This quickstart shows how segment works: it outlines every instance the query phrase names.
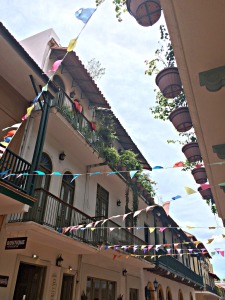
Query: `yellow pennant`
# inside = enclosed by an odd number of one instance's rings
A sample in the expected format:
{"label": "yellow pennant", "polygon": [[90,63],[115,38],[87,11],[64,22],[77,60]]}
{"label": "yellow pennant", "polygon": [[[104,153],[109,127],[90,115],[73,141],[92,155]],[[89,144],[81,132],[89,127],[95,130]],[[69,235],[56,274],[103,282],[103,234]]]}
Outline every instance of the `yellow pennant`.
{"label": "yellow pennant", "polygon": [[93,231],[97,228],[91,228],[91,231]]}
{"label": "yellow pennant", "polygon": [[150,226],[149,231],[151,233],[153,233],[155,229],[156,228],[151,228]]}
{"label": "yellow pennant", "polygon": [[208,239],[207,245],[208,244],[213,243],[211,242],[215,239],[213,237],[212,239]]}
{"label": "yellow pennant", "polygon": [[67,52],[69,52],[73,51],[73,50],[75,47],[77,42],[77,38],[70,40],[67,50]]}
{"label": "yellow pennant", "polygon": [[225,238],[225,234],[222,234],[222,237]]}
{"label": "yellow pennant", "polygon": [[199,241],[194,241],[194,243],[197,247],[201,242]]}

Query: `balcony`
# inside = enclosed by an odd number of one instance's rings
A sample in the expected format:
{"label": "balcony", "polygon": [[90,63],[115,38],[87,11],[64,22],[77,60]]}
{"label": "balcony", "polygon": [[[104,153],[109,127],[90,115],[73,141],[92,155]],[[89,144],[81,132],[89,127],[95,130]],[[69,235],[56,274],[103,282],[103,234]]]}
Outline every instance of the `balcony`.
{"label": "balcony", "polygon": [[[65,227],[80,225],[85,225],[96,222],[98,218],[91,217],[78,209],[66,203],[54,195],[43,189],[41,188],[35,190],[35,198],[39,200],[34,205],[27,213],[12,214],[9,219],[9,223],[18,222],[25,222],[32,221],[42,225],[44,225],[58,231]],[[117,224],[110,220],[105,222],[103,228],[98,224],[93,232],[90,228],[83,230],[75,230],[65,233],[69,237],[76,239],[95,246],[103,244],[106,245],[142,245],[147,243],[134,235],[128,230],[122,228]],[[143,250],[137,249],[134,254],[143,254]],[[125,252],[133,253],[133,247],[131,247]],[[111,231],[105,227],[118,227]],[[149,257],[145,260],[151,261]],[[147,254],[153,254],[153,251]]]}
{"label": "balcony", "polygon": [[203,287],[203,278],[187,267],[182,263],[175,258],[174,257],[165,255],[167,252],[161,249],[160,248],[157,254],[159,255],[162,254],[162,256],[158,257],[156,263],[156,268],[154,272],[160,275],[163,275],[174,280],[191,286],[194,287],[194,286]]}
{"label": "balcony", "polygon": [[6,149],[6,150],[0,161],[0,173],[8,170],[8,172],[4,175],[0,175],[0,180],[3,181],[9,185],[25,193],[28,193],[28,188],[27,184],[28,180],[28,176],[19,176],[21,177],[14,176],[10,176],[4,179],[3,179],[6,175],[11,174],[9,173],[14,174],[29,173],[31,168],[31,164],[19,156],[8,149]]}
{"label": "balcony", "polygon": [[58,96],[56,107],[57,109],[65,118],[72,126],[77,131],[82,134],[88,144],[95,150],[99,152],[100,152],[105,143],[103,139],[99,136],[97,134],[91,127],[91,124],[89,120],[85,117],[83,113],[78,111],[74,103],[70,97],[63,91],[61,90]]}
{"label": "balcony", "polygon": [[204,287],[204,291],[206,291],[210,292],[219,296],[221,296],[219,289],[216,287],[212,288],[212,287],[206,284]]}

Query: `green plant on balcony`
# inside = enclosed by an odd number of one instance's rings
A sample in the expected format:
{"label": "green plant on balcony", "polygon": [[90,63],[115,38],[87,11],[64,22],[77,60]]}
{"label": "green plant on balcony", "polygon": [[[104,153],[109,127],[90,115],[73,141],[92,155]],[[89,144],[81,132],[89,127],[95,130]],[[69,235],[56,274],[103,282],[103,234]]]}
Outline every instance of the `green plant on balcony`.
{"label": "green plant on balcony", "polygon": [[125,166],[126,167],[128,171],[133,170],[142,170],[142,166],[141,165],[138,161],[137,158],[137,154],[130,150],[123,150],[120,156],[120,160],[119,162],[121,166]]}
{"label": "green plant on balcony", "polygon": [[90,127],[91,126],[86,125],[84,127],[83,125],[80,129],[80,131],[87,141],[88,140],[90,142],[92,142],[92,131]]}
{"label": "green plant on balcony", "polygon": [[111,147],[113,146],[113,142],[117,139],[116,133],[116,129],[113,115],[110,111],[106,110],[96,110],[95,113],[96,133],[96,134],[100,136],[103,141],[104,145],[101,146],[104,147]]}
{"label": "green plant on balcony", "polygon": [[144,174],[139,174],[138,177],[138,182],[140,182],[143,187],[151,196],[152,197],[156,195],[155,189],[156,183],[156,182],[151,180],[147,174],[143,173]]}
{"label": "green plant on balcony", "polygon": [[114,169],[116,169],[118,165],[120,158],[120,156],[115,148],[111,147],[105,147],[107,148],[103,148],[102,153],[102,154],[105,158],[107,163]]}
{"label": "green plant on balcony", "polygon": [[64,116],[71,124],[76,125],[76,116],[74,110],[71,110],[73,109],[67,106],[63,106],[60,108],[61,112]]}

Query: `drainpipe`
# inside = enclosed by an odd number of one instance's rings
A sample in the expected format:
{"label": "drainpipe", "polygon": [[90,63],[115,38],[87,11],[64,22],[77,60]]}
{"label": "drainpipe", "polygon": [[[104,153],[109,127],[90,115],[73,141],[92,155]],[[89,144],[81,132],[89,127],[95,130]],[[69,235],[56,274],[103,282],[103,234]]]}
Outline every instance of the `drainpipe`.
{"label": "drainpipe", "polygon": [[75,296],[75,300],[79,300],[80,299],[81,291],[80,292],[82,281],[81,283],[82,277],[82,260],[83,256],[84,255],[80,254],[78,256],[78,263],[77,270],[76,283]]}
{"label": "drainpipe", "polygon": [[[43,92],[42,95],[44,102],[41,118],[38,131],[34,152],[31,165],[30,173],[31,175],[34,171],[38,169],[40,162],[44,144],[45,140],[46,133],[48,120],[50,109],[50,99],[47,93]],[[34,176],[29,176],[27,184],[27,190],[29,195],[33,196],[34,193],[36,177]],[[31,74],[30,77],[37,96],[38,92],[33,78]]]}

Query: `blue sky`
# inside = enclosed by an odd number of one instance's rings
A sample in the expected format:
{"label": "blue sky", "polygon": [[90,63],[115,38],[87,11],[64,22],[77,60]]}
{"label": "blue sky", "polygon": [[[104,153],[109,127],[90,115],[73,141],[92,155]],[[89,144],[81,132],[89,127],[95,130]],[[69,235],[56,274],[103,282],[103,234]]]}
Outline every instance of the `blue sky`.
{"label": "blue sky", "polygon": [[[96,58],[107,71],[97,84],[111,106],[113,111],[119,119],[140,150],[152,166],[159,165],[166,167],[172,167],[174,163],[185,160],[179,144],[167,144],[166,139],[178,139],[178,134],[169,121],[165,122],[154,119],[149,109],[154,103],[155,96],[154,89],[156,88],[154,76],[150,77],[144,74],[145,68],[144,60],[154,58],[154,52],[157,48],[160,37],[159,25],[163,23],[163,18],[153,26],[148,28],[140,26],[129,14],[125,14],[121,23],[116,20],[112,0],[106,0],[97,10],[80,36],[75,51],[85,65],[89,59]],[[53,28],[59,37],[62,46],[67,46],[70,40],[76,37],[83,25],[81,21],[77,20],[74,14],[80,7],[95,7],[95,0],[78,0],[74,1],[56,0],[38,0],[34,1],[22,0],[0,0],[1,7],[0,14],[0,19],[15,38],[21,40],[46,29]],[[185,195],[184,185],[197,190],[198,186],[189,172],[183,172],[179,169],[168,168],[151,172],[151,177],[158,182],[156,202],[160,204],[179,194],[182,198],[171,202],[170,215],[181,226],[192,225],[200,228],[189,231],[205,244],[210,252],[217,248],[224,250],[224,241],[221,237],[221,233],[225,233],[224,229],[209,230],[207,226],[222,226],[222,222],[211,213],[210,209],[198,193],[189,196]],[[225,258],[217,254],[213,259],[214,272],[221,278],[225,278]],[[212,244],[206,245],[207,239],[213,237],[217,238]]]}

